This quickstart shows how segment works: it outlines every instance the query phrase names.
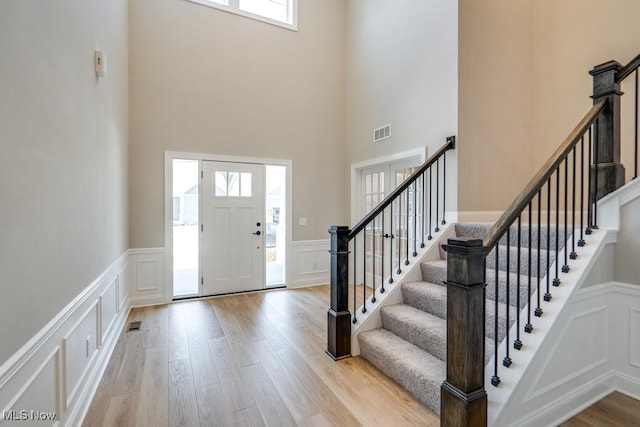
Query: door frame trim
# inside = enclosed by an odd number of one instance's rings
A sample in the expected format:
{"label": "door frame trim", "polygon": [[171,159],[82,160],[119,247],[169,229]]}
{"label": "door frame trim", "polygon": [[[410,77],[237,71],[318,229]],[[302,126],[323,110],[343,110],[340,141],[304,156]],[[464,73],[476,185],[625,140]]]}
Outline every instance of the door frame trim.
{"label": "door frame trim", "polygon": [[428,148],[427,146],[395,153],[351,164],[350,169],[351,180],[350,185],[351,190],[350,205],[350,210],[351,224],[354,224],[361,219],[360,215],[361,191],[361,171],[367,168],[386,164],[398,161],[407,160],[416,156],[420,156],[420,163],[424,163],[427,160]]}
{"label": "door frame trim", "polygon": [[165,236],[165,300],[168,304],[173,301],[173,268],[172,209],[172,191],[173,182],[172,165],[174,159],[180,159],[204,161],[213,161],[243,163],[250,163],[267,165],[286,166],[286,173],[285,206],[287,211],[285,216],[286,222],[285,227],[286,231],[284,276],[285,280],[285,287],[289,287],[292,282],[292,210],[292,160],[271,158],[251,157],[189,152],[164,151],[164,200],[165,216],[164,220]]}

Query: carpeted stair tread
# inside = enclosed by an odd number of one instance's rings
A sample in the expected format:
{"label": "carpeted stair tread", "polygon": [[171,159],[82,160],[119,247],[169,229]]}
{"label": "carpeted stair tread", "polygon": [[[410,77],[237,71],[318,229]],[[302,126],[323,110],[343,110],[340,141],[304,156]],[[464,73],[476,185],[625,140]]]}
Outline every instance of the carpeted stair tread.
{"label": "carpeted stair tread", "polygon": [[426,282],[409,282],[402,284],[402,291],[404,303],[422,311],[429,313],[442,319],[446,319],[446,295],[447,291],[445,286]]}
{"label": "carpeted stair tread", "polygon": [[359,338],[361,355],[383,372],[390,377],[424,404],[436,413],[440,414],[440,387],[446,376],[446,365],[443,361],[385,329],[380,328],[360,333]]}
{"label": "carpeted stair tread", "polygon": [[[440,284],[444,287],[444,282],[446,279],[446,260],[435,260],[425,262],[421,264],[422,277],[424,282]],[[528,274],[518,274],[514,272],[509,272],[509,296],[511,305],[517,305],[517,296],[518,290],[517,285],[519,276],[520,279],[520,294],[521,302],[520,307],[522,308],[527,300],[528,280]],[[488,299],[495,299],[495,270],[491,268],[487,268],[486,273],[486,284],[487,282],[486,294]],[[505,271],[499,271],[498,275],[499,287],[499,301],[506,304],[506,293],[507,275]],[[532,275],[532,280],[531,293],[535,291],[537,283],[536,277]],[[486,264],[490,267],[492,265]],[[541,274],[545,269],[543,268]]]}
{"label": "carpeted stair tread", "polygon": [[[435,356],[441,360],[446,361],[446,337],[447,329],[446,320],[435,316],[413,307],[406,304],[397,304],[381,308],[381,315],[383,328],[392,332],[401,338],[413,344]],[[485,342],[486,348],[485,365],[493,353],[494,341],[487,337]]]}
{"label": "carpeted stair tread", "polygon": [[396,335],[409,342],[430,353],[443,361],[446,360],[446,320],[406,304],[397,304],[381,308],[382,326]]}
{"label": "carpeted stair tread", "polygon": [[[404,303],[418,309],[442,319],[446,319],[447,304],[446,299],[446,287],[432,283],[426,282],[410,282],[402,285],[402,290]],[[495,330],[494,326],[495,312],[495,302],[487,297],[486,304],[486,311],[485,322],[486,334],[490,339],[495,339]],[[506,304],[498,302],[499,331],[498,336],[500,340],[505,336],[506,316]],[[509,323],[510,327],[515,321],[517,312],[515,306],[510,305],[509,316],[510,316]]]}

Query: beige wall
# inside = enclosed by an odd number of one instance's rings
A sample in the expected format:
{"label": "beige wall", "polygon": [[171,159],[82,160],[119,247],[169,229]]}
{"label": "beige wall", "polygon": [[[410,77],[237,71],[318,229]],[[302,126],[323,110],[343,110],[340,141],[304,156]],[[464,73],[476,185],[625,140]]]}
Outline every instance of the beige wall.
{"label": "beige wall", "polygon": [[613,59],[625,63],[639,53],[640,26],[636,25],[640,12],[640,3],[633,0],[614,0],[607,2],[592,0],[460,0],[460,115],[459,119],[460,211],[504,210],[516,195],[588,110],[592,102],[590,98],[592,81],[588,71],[595,65]]}
{"label": "beige wall", "polygon": [[[165,150],[240,156],[289,159],[293,161],[293,240],[328,239],[327,229],[333,223],[342,223],[345,217],[343,157],[344,135],[344,62],[345,5],[343,0],[301,1],[299,8],[299,31],[295,32],[183,0],[130,0],[130,87],[131,130],[130,243],[132,248],[164,246],[164,173],[163,158]],[[308,226],[298,226],[298,217],[307,217]]]}
{"label": "beige wall", "polygon": [[[354,163],[420,147],[427,147],[430,154],[445,143],[446,137],[457,133],[457,52],[458,34],[456,2],[447,0],[415,0],[400,2],[384,0],[347,0],[347,89],[346,168]],[[375,144],[372,142],[374,129],[391,123],[391,138]],[[451,161],[449,170],[454,171],[455,162]]]}
{"label": "beige wall", "polygon": [[533,89],[531,16],[532,10],[532,0],[459,0],[459,136],[458,143],[459,181],[458,204],[460,211],[490,211],[504,209],[525,185],[531,171],[531,94]]}
{"label": "beige wall", "polygon": [[[0,365],[32,337],[119,257],[127,250],[127,158],[128,146],[127,51],[127,2],[123,0],[57,1],[7,0],[0,3],[0,144],[2,151],[0,158],[0,291]],[[97,81],[93,64],[95,48],[103,50],[108,57],[108,76]]]}

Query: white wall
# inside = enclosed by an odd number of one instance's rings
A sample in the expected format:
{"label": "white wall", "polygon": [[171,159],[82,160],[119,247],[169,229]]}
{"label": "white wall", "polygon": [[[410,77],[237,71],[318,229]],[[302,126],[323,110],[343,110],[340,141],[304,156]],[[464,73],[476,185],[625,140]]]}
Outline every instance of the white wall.
{"label": "white wall", "polygon": [[[429,154],[445,143],[446,137],[457,133],[457,111],[458,47],[457,2],[445,0],[415,0],[400,2],[381,0],[347,0],[347,15],[346,90],[347,94],[346,151],[346,166],[369,159],[381,157],[415,148],[427,146]],[[391,123],[391,138],[378,143],[373,144],[373,129]],[[455,178],[455,161],[446,164]],[[455,204],[447,204],[455,211]]]}
{"label": "white wall", "polygon": [[[127,250],[128,57],[127,52],[127,2],[123,0],[63,0],[52,2],[32,0],[7,0],[0,3],[0,142],[2,149],[0,160],[0,260],[1,279],[0,318],[0,366],[42,328]],[[108,76],[96,79],[93,62],[95,49],[102,49],[108,57]]]}
{"label": "white wall", "polygon": [[[344,52],[345,0],[300,1],[297,32],[285,29],[183,0],[130,0],[131,156],[130,216],[131,226],[130,247],[135,248],[164,247],[164,151],[173,151],[238,156],[288,159],[293,161],[293,240],[327,239],[329,225],[343,223],[345,216],[344,201]],[[298,217],[307,217],[307,226],[298,226]]]}

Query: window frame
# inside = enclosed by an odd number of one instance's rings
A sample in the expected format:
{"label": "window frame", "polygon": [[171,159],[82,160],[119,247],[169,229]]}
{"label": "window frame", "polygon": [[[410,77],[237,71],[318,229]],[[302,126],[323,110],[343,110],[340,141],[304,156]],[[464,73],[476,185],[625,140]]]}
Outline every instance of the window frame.
{"label": "window frame", "polygon": [[239,8],[239,0],[227,0],[227,4],[221,4],[211,0],[186,0],[188,1],[202,5],[238,15],[265,23],[277,26],[294,31],[298,31],[297,20],[298,22],[298,0],[287,0],[289,8],[289,12],[291,23],[283,22],[260,15],[244,11]]}

